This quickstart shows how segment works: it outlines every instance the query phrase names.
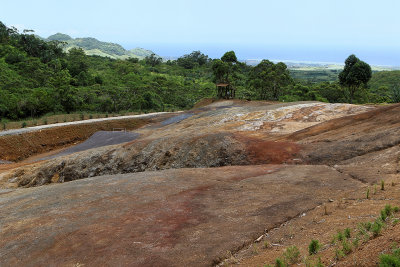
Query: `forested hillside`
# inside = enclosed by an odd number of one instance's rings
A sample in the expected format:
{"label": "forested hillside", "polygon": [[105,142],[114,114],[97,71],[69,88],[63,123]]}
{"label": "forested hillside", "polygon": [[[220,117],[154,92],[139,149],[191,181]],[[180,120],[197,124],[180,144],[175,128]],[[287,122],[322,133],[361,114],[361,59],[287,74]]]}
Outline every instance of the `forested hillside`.
{"label": "forested hillside", "polygon": [[64,48],[67,51],[72,48],[82,48],[87,55],[95,55],[117,59],[126,59],[131,57],[134,58],[144,59],[146,56],[150,56],[154,52],[141,48],[137,48],[130,50],[125,50],[121,45],[113,43],[107,42],[103,42],[91,37],[83,38],[73,38],[68,35],[60,33],[58,33],[48,37],[48,38],[43,40],[52,41],[60,41],[65,43]]}
{"label": "forested hillside", "polygon": [[[249,100],[258,99],[288,101],[303,100],[314,100],[334,102],[346,102],[350,100],[349,90],[350,86],[336,82],[310,83],[300,79],[293,79],[284,63],[273,63],[265,59],[258,66],[252,67],[238,61],[234,52],[229,50],[221,59],[212,59],[197,50],[172,61],[163,62],[161,58],[153,54],[141,60],[135,58],[119,59],[97,56],[88,56],[82,49],[72,48],[65,53],[63,43],[57,40],[67,41],[71,37],[64,35],[56,36],[49,41],[43,40],[28,32],[20,33],[13,27],[9,28],[0,22],[0,118],[12,120],[29,117],[36,117],[49,113],[68,113],[77,111],[100,112],[145,111],[156,111],[191,108],[199,99],[216,96],[215,82],[228,81],[237,89],[236,97]],[[371,90],[362,84],[358,84],[354,96],[353,103],[398,101],[395,87],[398,82],[398,72],[390,72],[387,78],[384,73],[375,73],[371,81]]]}

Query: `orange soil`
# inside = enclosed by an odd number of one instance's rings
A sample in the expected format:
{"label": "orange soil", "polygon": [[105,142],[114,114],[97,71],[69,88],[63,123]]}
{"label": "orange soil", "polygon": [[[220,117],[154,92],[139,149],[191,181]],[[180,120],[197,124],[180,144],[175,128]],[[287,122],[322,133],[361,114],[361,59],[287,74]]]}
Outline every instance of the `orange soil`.
{"label": "orange soil", "polygon": [[273,141],[263,140],[259,138],[245,135],[244,133],[237,133],[233,136],[238,140],[246,146],[247,154],[251,164],[279,164],[293,162],[293,160],[296,155],[300,150],[300,146],[298,144],[291,142],[277,141]]}
{"label": "orange soil", "polygon": [[94,123],[82,124],[78,126],[74,125],[45,129],[38,131],[16,135],[0,136],[0,159],[11,161],[21,161],[33,155],[44,153],[68,146],[75,143],[85,140],[97,131],[106,130],[113,130],[113,128],[124,128],[128,130],[136,129],[149,123],[149,119],[128,119],[124,120],[113,120]]}

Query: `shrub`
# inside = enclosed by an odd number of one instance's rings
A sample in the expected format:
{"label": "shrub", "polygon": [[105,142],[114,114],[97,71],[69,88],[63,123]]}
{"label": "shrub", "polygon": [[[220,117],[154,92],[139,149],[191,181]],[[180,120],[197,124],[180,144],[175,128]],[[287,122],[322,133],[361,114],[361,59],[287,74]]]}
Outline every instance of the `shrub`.
{"label": "shrub", "polygon": [[352,243],[355,248],[356,248],[360,245],[359,244],[360,239],[358,235],[353,241]]}
{"label": "shrub", "polygon": [[43,121],[43,124],[47,125],[48,123],[47,119],[46,117]]}
{"label": "shrub", "polygon": [[275,262],[275,267],[286,267],[287,265],[284,261],[279,258],[277,258]]}
{"label": "shrub", "polygon": [[370,189],[368,187],[366,194],[366,199],[370,199],[369,198]]}
{"label": "shrub", "polygon": [[382,229],[383,225],[383,223],[379,217],[372,225],[371,228],[371,232],[372,232],[374,237],[378,236],[380,233]]}
{"label": "shrub", "polygon": [[346,238],[350,238],[351,236],[351,232],[350,228],[346,228],[344,231],[344,235]]}
{"label": "shrub", "polygon": [[340,231],[339,230],[336,236],[336,238],[338,241],[342,241],[344,237],[343,233]]}
{"label": "shrub", "polygon": [[[369,240],[370,237],[368,232],[371,227],[371,223],[369,222],[365,223],[359,223],[358,225],[359,235],[365,237],[363,238],[365,241]],[[366,229],[367,227],[368,229],[368,230]]]}
{"label": "shrub", "polygon": [[300,253],[299,249],[295,246],[291,246],[287,248],[286,251],[283,255],[287,263],[292,264],[298,263],[300,259]]}
{"label": "shrub", "polygon": [[393,212],[399,212],[399,208],[400,207],[396,206],[393,208]]}
{"label": "shrub", "polygon": [[380,256],[380,262],[379,266],[382,267],[395,267],[400,266],[400,259],[394,255],[384,254]]}
{"label": "shrub", "polygon": [[395,256],[399,258],[400,258],[400,248],[393,248],[393,251],[392,251]]}
{"label": "shrub", "polygon": [[319,256],[317,263],[316,262],[315,267],[324,267],[324,266],[320,257]]}
{"label": "shrub", "polygon": [[381,214],[380,219],[381,217],[382,221],[384,221],[389,217],[391,216],[394,210],[390,204],[386,204],[384,209],[380,212]]}
{"label": "shrub", "polygon": [[22,122],[21,127],[23,128],[27,127],[27,123],[26,122]]}
{"label": "shrub", "polygon": [[315,261],[309,259],[305,259],[305,263],[304,261],[306,267],[324,267],[323,263],[322,262],[320,257]]}
{"label": "shrub", "polygon": [[93,119],[93,115],[91,113],[89,116],[89,119]]}
{"label": "shrub", "polygon": [[370,231],[372,226],[372,223],[370,222],[364,222],[366,223],[361,223],[362,226],[368,231]]}
{"label": "shrub", "polygon": [[319,250],[321,245],[320,244],[318,240],[312,240],[309,245],[308,249],[309,253],[309,255],[312,255],[318,253]]}
{"label": "shrub", "polygon": [[383,222],[384,221],[387,219],[388,215],[389,214],[387,214],[385,209],[384,209],[380,211],[380,218]]}
{"label": "shrub", "polygon": [[335,256],[337,260],[339,260],[343,258],[344,256],[345,258],[345,255],[343,251],[337,248],[335,252]]}
{"label": "shrub", "polygon": [[393,209],[391,205],[388,204],[388,206],[387,204],[383,210],[381,210],[381,217],[379,217],[383,220],[381,221],[386,221],[387,218],[391,215],[392,215],[392,213]]}
{"label": "shrub", "polygon": [[84,120],[84,115],[85,114],[81,113],[79,115],[80,120]]}
{"label": "shrub", "polygon": [[342,241],[343,253],[347,255],[348,254],[352,251],[352,248],[350,244],[347,240],[348,239],[345,239]]}
{"label": "shrub", "polygon": [[387,215],[390,216],[392,214],[393,210],[392,206],[390,204],[386,204],[384,209]]}
{"label": "shrub", "polygon": [[7,119],[2,118],[1,121],[3,131],[4,130],[6,130],[8,121]]}
{"label": "shrub", "polygon": [[385,185],[383,180],[381,180],[381,190],[384,190],[384,185]]}

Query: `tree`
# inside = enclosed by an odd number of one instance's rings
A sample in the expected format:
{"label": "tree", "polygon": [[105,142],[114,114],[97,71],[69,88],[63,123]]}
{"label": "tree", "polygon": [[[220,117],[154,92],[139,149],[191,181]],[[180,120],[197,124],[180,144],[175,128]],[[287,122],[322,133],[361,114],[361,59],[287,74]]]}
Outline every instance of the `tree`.
{"label": "tree", "polygon": [[234,63],[238,63],[237,58],[234,51],[228,51],[230,52],[226,52],[221,58],[222,61],[233,64]]}
{"label": "tree", "polygon": [[339,80],[340,84],[348,89],[349,93],[349,98],[351,104],[353,100],[355,93],[361,86],[365,86],[372,77],[372,71],[370,65],[359,59],[354,55],[350,55],[345,62],[345,66],[343,71],[339,73]]}
{"label": "tree", "polygon": [[268,60],[262,60],[257,66],[253,68],[249,75],[250,81],[250,85],[258,91],[259,98],[265,100],[271,98],[274,100],[278,100],[278,99],[281,94],[284,87],[292,83],[292,79],[287,68],[286,64],[280,62],[276,64]]}
{"label": "tree", "polygon": [[162,58],[158,56],[153,53],[149,56],[146,56],[145,59],[146,64],[148,64],[152,66],[153,67],[162,63]]}
{"label": "tree", "polygon": [[230,83],[235,70],[233,66],[237,63],[237,58],[234,51],[230,51],[228,52],[227,52],[222,56],[220,60],[218,59],[213,61],[212,67],[214,74],[215,81],[218,83],[219,82]]}
{"label": "tree", "polygon": [[87,60],[86,54],[82,48],[71,48],[68,52],[68,70],[72,77],[74,77],[78,75],[82,72],[88,72],[89,66]]}
{"label": "tree", "polygon": [[229,70],[229,65],[225,62],[221,60],[217,59],[218,60],[214,60],[213,63],[212,67],[214,74],[216,83],[224,82],[228,82]]}
{"label": "tree", "polygon": [[201,66],[207,63],[208,61],[208,57],[209,56],[205,55],[199,51],[193,51],[191,54],[185,55],[177,59],[177,64],[187,69],[191,69],[195,67],[196,66]]}

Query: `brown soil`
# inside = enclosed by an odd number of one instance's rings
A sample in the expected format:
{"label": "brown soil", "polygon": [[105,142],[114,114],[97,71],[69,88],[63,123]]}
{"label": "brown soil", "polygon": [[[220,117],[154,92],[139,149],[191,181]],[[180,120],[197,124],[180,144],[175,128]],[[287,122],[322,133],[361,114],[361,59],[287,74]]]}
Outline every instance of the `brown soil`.
{"label": "brown soil", "polygon": [[[214,264],[240,264],[246,266],[260,266],[273,262],[291,245],[296,245],[307,259],[312,261],[320,257],[326,266],[375,266],[380,254],[388,252],[392,242],[399,241],[400,225],[392,226],[392,220],[378,237],[362,240],[341,260],[334,259],[335,252],[340,246],[330,244],[334,234],[348,227],[355,233],[359,222],[373,221],[385,205],[400,206],[400,104],[374,108],[342,104],[302,103],[298,108],[292,103],[276,103],[233,101],[218,101],[206,106],[208,100],[191,112],[192,116],[166,124],[156,124],[136,130],[142,137],[126,144],[98,148],[30,165],[24,161],[7,166],[17,169],[0,174],[2,188],[27,187],[56,183],[64,184],[14,190],[0,189],[1,228],[0,251],[6,256],[0,259],[0,265],[59,265],[184,266],[208,266]],[[21,150],[21,159],[38,152],[51,150],[49,143],[40,149],[43,139],[33,137],[32,153]],[[307,257],[307,248],[311,239],[318,239],[324,246],[316,256]],[[373,184],[385,180],[386,190],[375,192]],[[19,145],[13,140],[11,154],[17,157]],[[150,121],[140,121],[132,127],[137,128]],[[370,186],[370,199],[366,199],[366,188]],[[55,133],[46,137],[55,138],[59,135]],[[57,141],[56,148],[65,145]],[[71,129],[69,138],[76,133]],[[78,130],[78,136],[85,134]],[[253,242],[260,236],[260,242]]]}
{"label": "brown soil", "polygon": [[[366,193],[367,187],[347,193],[343,197],[335,196],[332,202],[328,202],[311,210],[300,217],[288,221],[279,227],[268,231],[260,242],[252,244],[231,257],[225,262],[229,264],[236,263],[243,266],[262,266],[266,264],[274,264],[276,258],[281,258],[287,248],[294,245],[298,247],[301,253],[300,262],[304,264],[306,257],[311,261],[316,261],[320,256],[325,266],[376,266],[381,253],[390,253],[393,243],[400,241],[400,224],[393,226],[393,219],[388,220],[385,228],[379,236],[375,238],[369,233],[370,239],[362,236],[357,247],[352,244],[358,231],[358,224],[362,222],[372,222],[380,215],[380,211],[388,204],[395,206],[400,206],[400,176],[395,176],[386,180],[386,188],[383,192],[378,188],[375,194],[372,186],[370,190],[370,199],[366,199]],[[352,237],[349,242],[352,248],[352,252],[339,260],[336,257],[336,249],[342,249],[340,242],[332,245],[333,238],[339,231],[343,231],[346,227],[351,229]],[[308,245],[312,239],[318,239],[322,245],[321,251],[315,256],[308,256]],[[400,218],[400,213],[396,213],[393,218]],[[395,186],[390,185],[393,180]]]}
{"label": "brown soil", "polygon": [[[124,128],[128,130],[133,130],[143,126],[151,122],[155,122],[155,119],[128,119],[124,120],[113,120],[101,122],[84,124],[77,126],[75,125],[60,127],[45,129],[39,131],[26,133],[17,135],[0,136],[0,158],[4,160],[13,161],[20,161],[34,155],[43,153],[75,144],[88,138],[97,131],[110,131],[116,128]],[[158,122],[161,118],[157,117]]]}
{"label": "brown soil", "polygon": [[180,169],[88,178],[67,183],[19,190],[0,195],[0,205],[2,209],[0,220],[1,233],[0,248],[0,266],[71,266],[75,265],[98,266],[209,266],[218,262],[226,256],[227,251],[236,251],[256,238],[266,229],[270,229],[326,201],[331,197],[341,195],[343,190],[354,190],[363,185],[359,182],[349,179],[344,180],[343,175],[332,169],[324,166],[305,166],[260,165],[256,166],[237,166],[214,168]]}
{"label": "brown soil", "polygon": [[235,133],[235,138],[245,145],[245,150],[244,152],[247,156],[248,161],[252,164],[275,164],[292,163],[297,154],[300,150],[300,146],[294,142],[276,141],[269,141],[258,138],[251,136],[247,136],[243,133]]}
{"label": "brown soil", "polygon": [[[316,121],[322,114],[325,121],[331,116],[336,118],[342,112],[346,114],[362,111],[367,108],[351,105],[333,105],[310,102],[299,102],[302,116],[308,118],[302,119],[296,112],[296,105],[289,103],[245,102],[237,100],[233,101],[219,101],[207,106],[198,114],[181,121],[164,126],[160,125],[141,129],[137,131],[142,137],[132,143],[122,146],[117,146],[79,153],[66,157],[16,170],[0,179],[4,185],[8,187],[23,186],[27,187],[47,184],[53,181],[60,182],[107,174],[128,173],[172,168],[213,167],[235,165],[278,163],[299,164],[305,162],[320,164],[317,160],[308,160],[315,153],[312,146],[302,146],[292,141],[283,139],[279,142],[279,133],[271,133],[270,128],[257,126],[261,115],[267,122],[268,118],[283,123],[292,123],[294,119],[300,124],[292,129],[301,129],[308,126],[310,120]],[[321,148],[317,152],[332,153]],[[239,131],[244,125],[247,130]],[[7,181],[12,181],[10,185]]]}

